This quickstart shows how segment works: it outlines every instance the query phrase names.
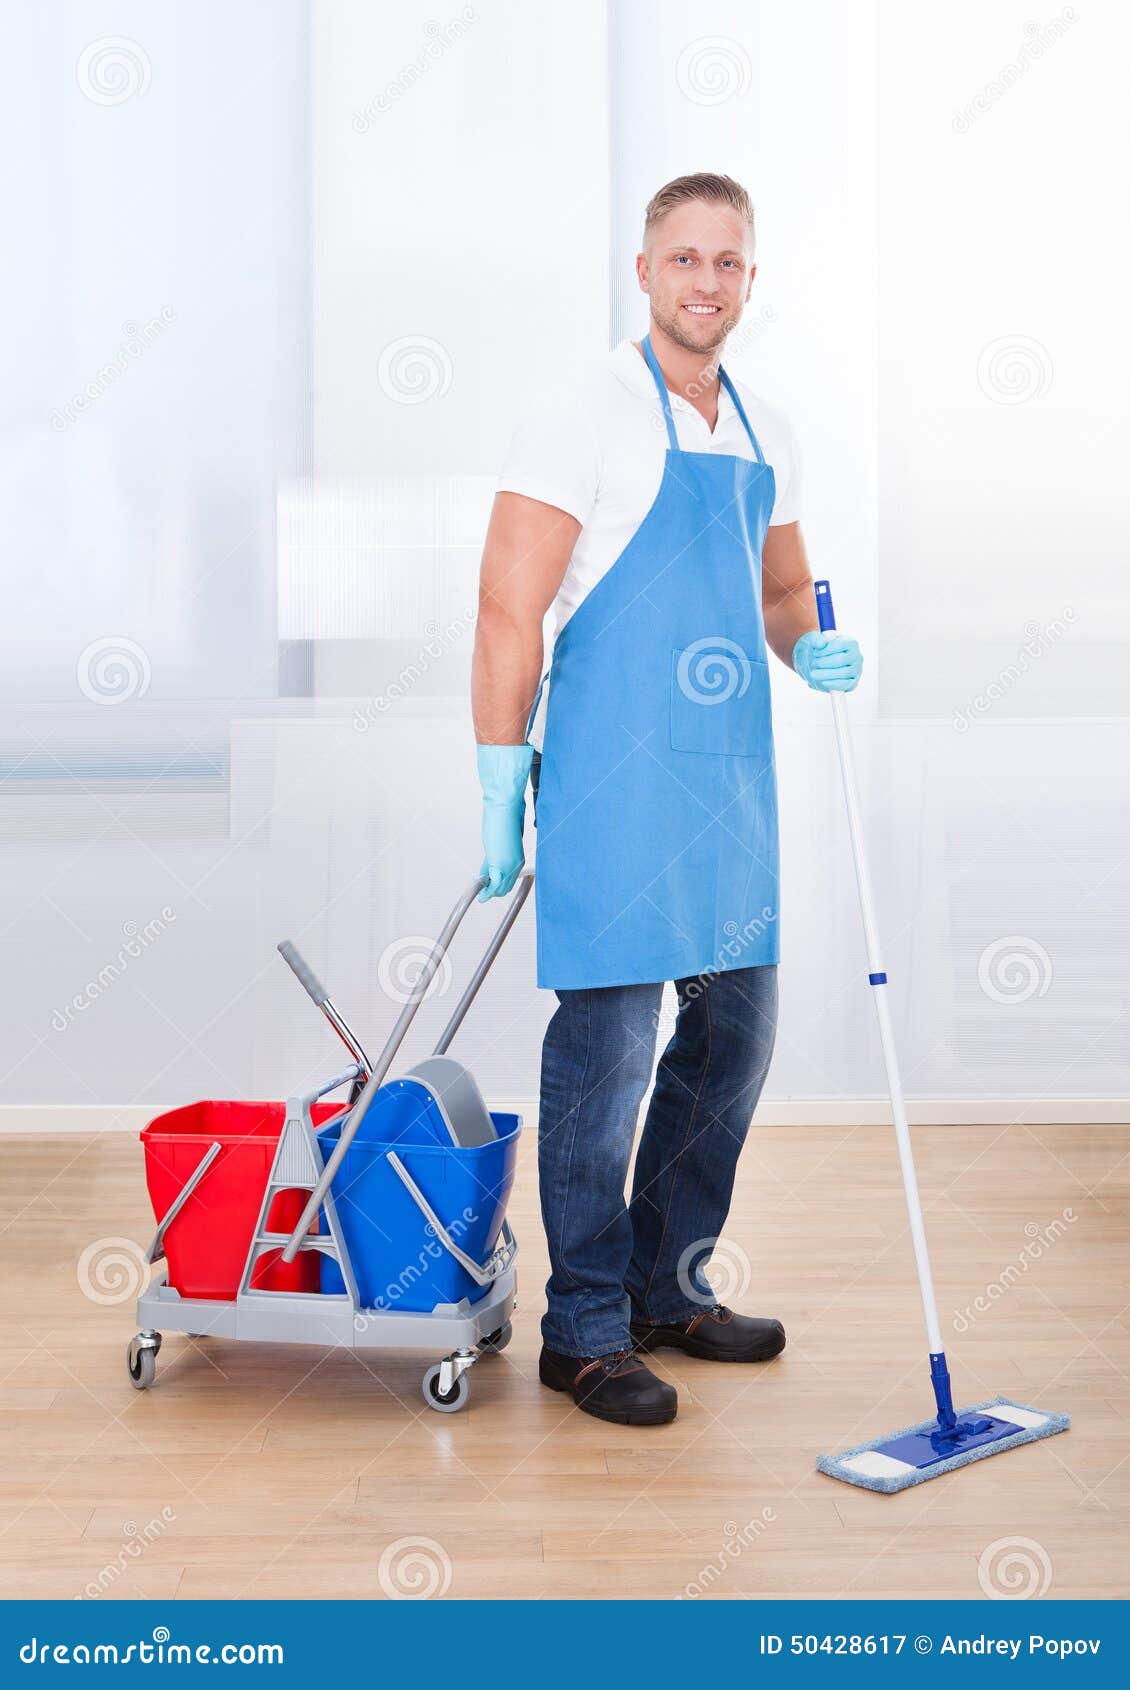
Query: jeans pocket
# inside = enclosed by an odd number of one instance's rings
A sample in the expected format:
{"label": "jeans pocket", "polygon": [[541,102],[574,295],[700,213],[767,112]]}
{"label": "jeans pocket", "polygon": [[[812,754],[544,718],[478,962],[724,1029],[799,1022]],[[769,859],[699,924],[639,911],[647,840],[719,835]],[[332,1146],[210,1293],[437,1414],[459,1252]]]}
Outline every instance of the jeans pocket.
{"label": "jeans pocket", "polygon": [[721,636],[671,651],[670,672],[669,741],[671,750],[706,754],[759,757],[768,762],[771,745],[770,693],[767,658],[747,655],[737,643]]}

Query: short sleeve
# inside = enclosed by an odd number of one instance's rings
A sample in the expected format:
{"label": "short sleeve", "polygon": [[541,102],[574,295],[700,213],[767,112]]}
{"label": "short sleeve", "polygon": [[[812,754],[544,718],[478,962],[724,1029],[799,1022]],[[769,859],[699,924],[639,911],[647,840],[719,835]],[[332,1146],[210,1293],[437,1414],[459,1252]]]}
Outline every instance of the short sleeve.
{"label": "short sleeve", "polygon": [[799,443],[791,422],[782,415],[782,436],[786,449],[774,464],[777,484],[775,502],[769,526],[781,526],[799,521],[801,517],[802,497],[802,463]]}
{"label": "short sleeve", "polygon": [[565,511],[584,525],[589,518],[597,497],[600,477],[599,448],[593,428],[583,408],[575,402],[549,402],[525,414],[514,432],[495,488],[500,492],[513,492]]}

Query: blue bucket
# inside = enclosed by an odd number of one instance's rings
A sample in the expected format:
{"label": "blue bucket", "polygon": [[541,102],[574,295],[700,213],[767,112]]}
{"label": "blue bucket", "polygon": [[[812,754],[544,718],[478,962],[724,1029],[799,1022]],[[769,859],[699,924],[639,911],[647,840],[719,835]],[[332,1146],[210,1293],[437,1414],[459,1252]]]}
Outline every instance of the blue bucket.
{"label": "blue bucket", "polygon": [[[384,1311],[430,1312],[439,1305],[478,1301],[487,1292],[446,1249],[387,1158],[392,1149],[454,1242],[477,1263],[485,1263],[498,1243],[514,1174],[521,1118],[515,1114],[490,1112],[499,1138],[471,1149],[431,1141],[428,1114],[415,1113],[415,1127],[391,1141],[371,1135],[385,1117],[369,1109],[334,1178],[331,1190],[363,1307]],[[335,1260],[321,1257],[321,1292],[342,1293],[345,1285]],[[343,1116],[328,1123],[317,1135],[326,1161],[340,1136]]]}

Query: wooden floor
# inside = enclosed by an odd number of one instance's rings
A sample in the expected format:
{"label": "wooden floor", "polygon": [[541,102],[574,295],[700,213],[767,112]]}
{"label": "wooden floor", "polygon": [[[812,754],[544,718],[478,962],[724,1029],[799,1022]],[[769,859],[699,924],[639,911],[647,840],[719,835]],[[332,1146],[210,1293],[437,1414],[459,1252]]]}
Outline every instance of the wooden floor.
{"label": "wooden floor", "polygon": [[621,1429],[595,1422],[537,1384],[536,1361],[545,1267],[530,1133],[511,1214],[522,1245],[520,1314],[512,1348],[475,1366],[470,1409],[447,1417],[427,1410],[418,1391],[422,1359],[400,1355],[380,1366],[346,1353],[167,1338],[150,1393],[129,1388],[123,1349],[135,1326],[131,1301],[93,1301],[80,1286],[82,1251],[103,1239],[147,1242],[152,1229],[137,1142],[128,1136],[0,1138],[5,1206],[0,1412],[5,1423],[0,1519],[0,1597],[374,1597],[410,1590],[465,1597],[974,1597],[1012,1578],[1053,1598],[1125,1596],[1130,1585],[1130,1332],[1128,1328],[1128,1128],[923,1128],[915,1135],[957,1399],[971,1403],[1002,1393],[1073,1416],[1072,1430],[888,1498],[858,1491],[814,1473],[814,1458],[923,1419],[930,1408],[920,1323],[892,1141],[881,1129],[766,1129],[752,1132],[723,1252],[726,1292],[745,1309],[780,1315],[791,1338],[785,1354],[767,1368],[724,1367],[668,1356],[658,1366],[680,1388],[680,1417],[665,1429]]}

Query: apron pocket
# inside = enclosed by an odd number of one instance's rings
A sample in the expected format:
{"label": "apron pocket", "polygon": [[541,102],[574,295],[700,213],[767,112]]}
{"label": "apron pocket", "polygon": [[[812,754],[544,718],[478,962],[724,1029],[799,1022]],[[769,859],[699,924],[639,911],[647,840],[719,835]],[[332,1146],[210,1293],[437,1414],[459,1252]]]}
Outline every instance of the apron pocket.
{"label": "apron pocket", "polygon": [[669,742],[671,750],[730,756],[756,756],[768,762],[771,739],[770,695],[767,658],[746,656],[737,643],[719,637],[671,652],[670,675]]}

